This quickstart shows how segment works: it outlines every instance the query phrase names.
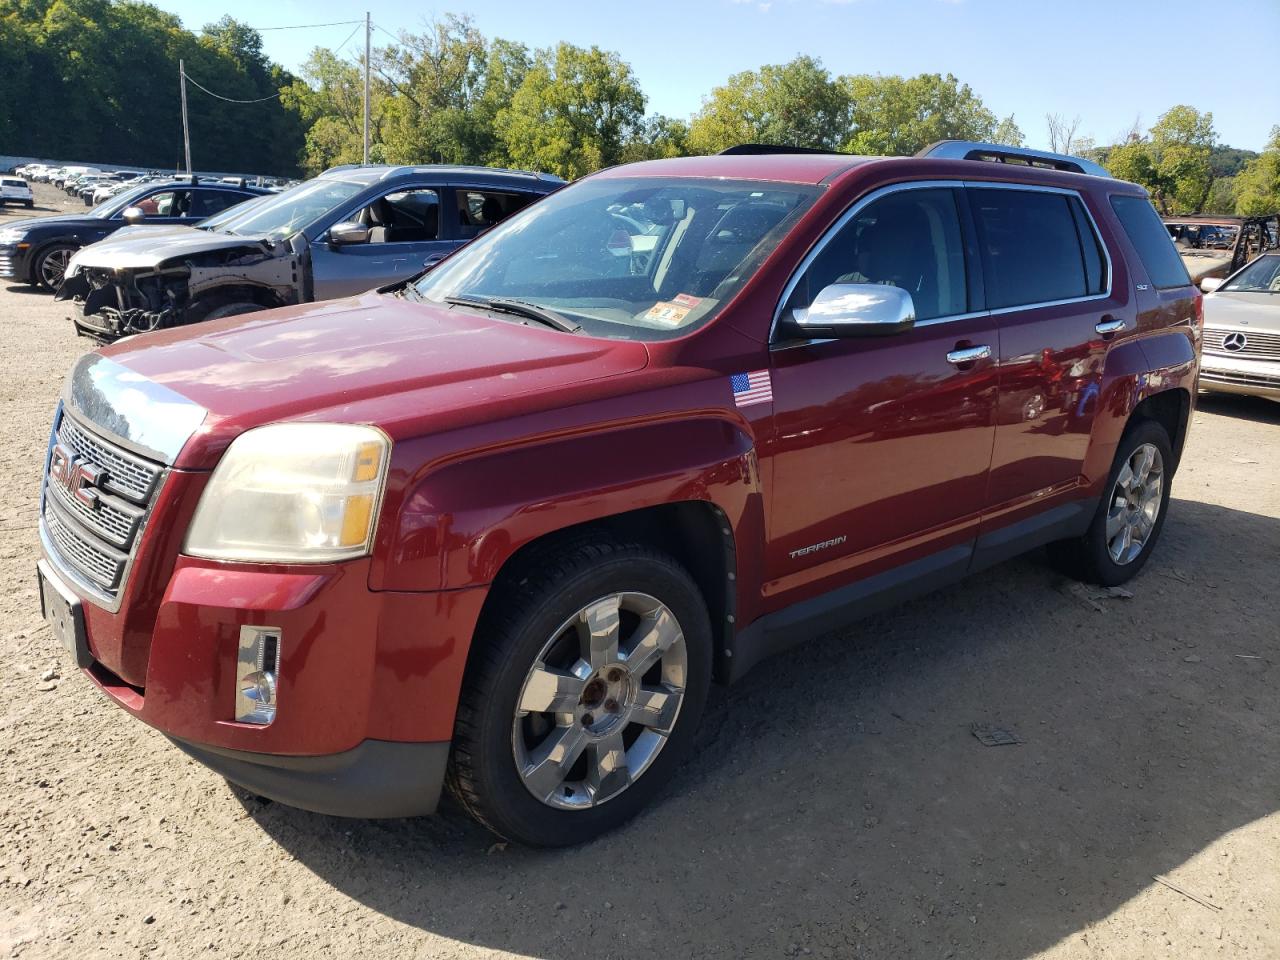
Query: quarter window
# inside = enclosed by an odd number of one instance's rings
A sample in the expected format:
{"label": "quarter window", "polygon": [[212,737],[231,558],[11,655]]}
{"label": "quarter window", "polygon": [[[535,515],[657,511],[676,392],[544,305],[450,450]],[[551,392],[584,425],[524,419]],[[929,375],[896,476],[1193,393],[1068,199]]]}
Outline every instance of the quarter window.
{"label": "quarter window", "polygon": [[1110,198],[1112,206],[1126,234],[1136,250],[1152,283],[1158,288],[1183,287],[1192,281],[1165,227],[1148,200],[1140,197],[1115,195]]}
{"label": "quarter window", "polygon": [[1105,289],[1103,263],[1096,236],[1076,198],[1053,192],[998,189],[969,188],[969,195],[984,257],[987,307],[997,309],[1079,298],[1100,293]]}
{"label": "quarter window", "polygon": [[821,290],[831,284],[869,283],[898,286],[911,294],[918,321],[968,312],[964,251],[954,191],[944,188],[898,190],[867,205],[831,237],[803,275],[788,302],[788,311],[808,306]]}

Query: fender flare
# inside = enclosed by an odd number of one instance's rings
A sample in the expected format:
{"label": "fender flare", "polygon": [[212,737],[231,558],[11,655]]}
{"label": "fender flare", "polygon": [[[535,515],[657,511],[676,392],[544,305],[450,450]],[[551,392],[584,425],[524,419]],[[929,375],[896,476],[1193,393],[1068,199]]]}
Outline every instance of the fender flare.
{"label": "fender flare", "polygon": [[1112,348],[1107,355],[1099,392],[1096,420],[1084,464],[1083,474],[1090,488],[1102,484],[1109,474],[1118,444],[1135,410],[1145,400],[1166,391],[1182,389],[1194,397],[1197,359],[1191,328],[1171,328],[1151,336],[1128,339]]}
{"label": "fender flare", "polygon": [[[723,512],[737,546],[737,592],[741,599],[744,583],[756,582],[765,531],[761,475],[754,442],[741,423],[713,411],[709,413],[552,437],[537,438],[425,466],[396,490],[388,490],[377,537],[369,586],[379,590],[451,590],[490,584],[517,550],[543,537],[574,527],[648,508],[691,501],[708,503]],[[397,463],[420,463],[412,442],[393,452],[391,470],[395,476]]]}

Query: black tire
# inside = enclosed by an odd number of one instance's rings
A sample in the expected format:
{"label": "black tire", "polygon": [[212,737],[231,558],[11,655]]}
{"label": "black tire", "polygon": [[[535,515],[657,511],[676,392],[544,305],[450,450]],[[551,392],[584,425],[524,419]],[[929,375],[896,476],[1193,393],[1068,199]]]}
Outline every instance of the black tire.
{"label": "black tire", "polygon": [[215,320],[260,311],[268,308],[258,303],[250,301],[236,301],[214,305],[198,317],[198,322]]}
{"label": "black tire", "polygon": [[29,200],[24,202],[24,206],[28,209],[32,209],[34,205],[34,201]]}
{"label": "black tire", "polygon": [[[1170,489],[1174,470],[1174,460],[1169,436],[1163,426],[1152,420],[1142,419],[1130,424],[1122,437],[1096,513],[1087,532],[1082,537],[1053,543],[1048,547],[1051,560],[1062,573],[1082,581],[1107,586],[1117,586],[1133,578],[1143,568],[1158,542],[1168,510]],[[1117,562],[1110,552],[1106,530],[1109,514],[1117,501],[1117,481],[1126,464],[1138,449],[1148,444],[1155,446],[1161,457],[1161,499],[1155,521],[1136,556],[1124,563]]]}
{"label": "black tire", "polygon": [[[459,701],[447,785],[472,816],[500,836],[532,846],[553,847],[583,843],[624,823],[646,806],[672,776],[691,748],[711,681],[712,637],[706,604],[691,576],[671,557],[646,545],[600,539],[572,544],[526,568],[526,574],[492,597],[476,636]],[[538,798],[525,785],[518,770],[513,747],[513,724],[520,692],[544,645],[570,617],[604,596],[627,591],[646,594],[665,605],[677,621],[684,638],[687,669],[684,698],[663,747],[629,786],[599,804],[582,809],[560,809]]]}
{"label": "black tire", "polygon": [[[61,276],[50,264],[50,258],[64,257],[68,259],[78,249],[75,245],[60,243],[54,243],[39,251],[32,264],[32,275],[35,282],[44,289],[50,291],[56,291],[61,281],[49,279],[46,275],[56,273]],[[65,259],[62,266],[64,271],[66,264]]]}

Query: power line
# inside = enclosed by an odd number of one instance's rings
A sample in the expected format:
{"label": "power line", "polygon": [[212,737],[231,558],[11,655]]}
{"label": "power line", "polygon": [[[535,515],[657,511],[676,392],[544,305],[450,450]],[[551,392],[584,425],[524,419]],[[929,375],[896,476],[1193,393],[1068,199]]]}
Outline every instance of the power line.
{"label": "power line", "polygon": [[363,24],[364,20],[357,20],[353,21],[341,21],[325,23],[307,24],[289,25],[266,27],[254,27],[253,29],[259,32],[281,30],[306,29],[355,24]]}
{"label": "power line", "polygon": [[282,95],[279,93],[261,98],[244,100],[229,98],[213,92],[200,84],[184,72],[185,79],[194,86],[209,95],[217,99],[234,104],[252,104],[264,102],[277,99]]}

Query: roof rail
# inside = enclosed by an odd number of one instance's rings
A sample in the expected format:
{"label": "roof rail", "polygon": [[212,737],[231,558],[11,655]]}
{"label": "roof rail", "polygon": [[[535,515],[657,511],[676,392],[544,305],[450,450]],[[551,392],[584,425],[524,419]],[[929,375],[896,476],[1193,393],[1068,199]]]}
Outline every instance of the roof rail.
{"label": "roof rail", "polygon": [[718,152],[718,156],[746,155],[751,156],[789,154],[841,154],[841,151],[795,146],[751,143],[735,145]]}
{"label": "roof rail", "polygon": [[999,144],[972,141],[944,140],[927,146],[918,152],[915,156],[942,159],[960,159],[1024,165],[1109,178],[1111,174],[1098,163],[1079,157]]}

